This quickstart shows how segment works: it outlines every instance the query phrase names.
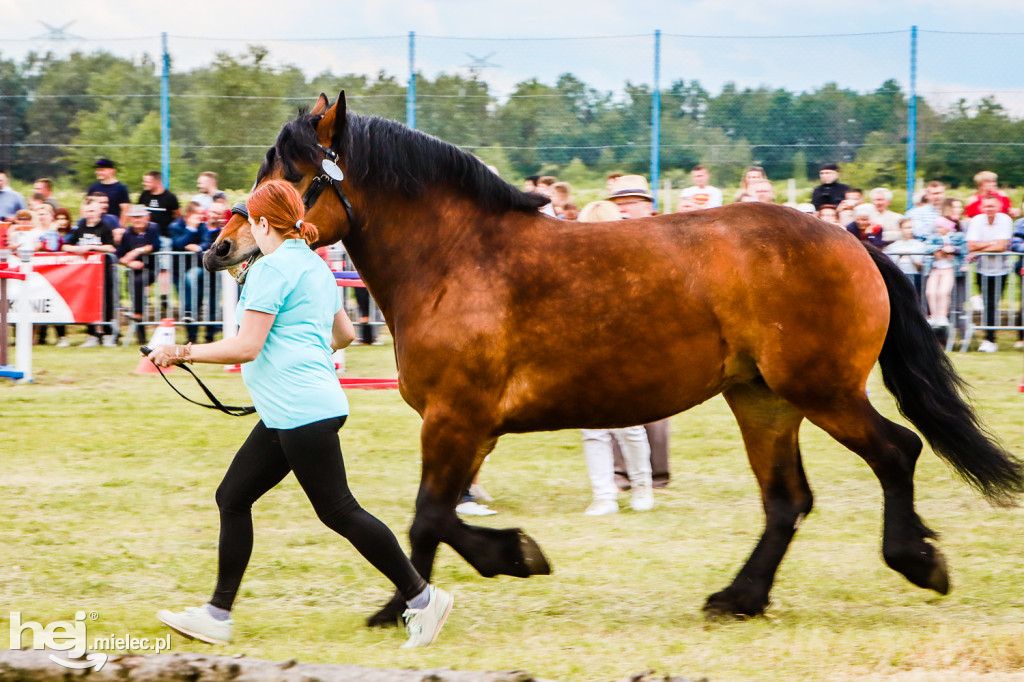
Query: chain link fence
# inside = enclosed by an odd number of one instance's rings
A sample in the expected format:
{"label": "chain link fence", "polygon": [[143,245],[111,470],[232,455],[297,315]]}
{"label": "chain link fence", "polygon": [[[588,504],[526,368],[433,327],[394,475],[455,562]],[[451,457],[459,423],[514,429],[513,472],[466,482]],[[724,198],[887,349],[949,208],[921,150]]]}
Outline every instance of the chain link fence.
{"label": "chain link fence", "polygon": [[[130,187],[143,172],[163,167],[172,187],[190,184],[198,171],[214,169],[222,175],[221,187],[245,188],[282,123],[324,90],[332,99],[344,88],[351,111],[401,120],[477,154],[513,183],[531,174],[551,173],[582,187],[600,187],[607,172],[641,173],[682,187],[693,165],[707,165],[716,185],[734,186],[747,166],[763,166],[772,179],[794,178],[801,192],[814,184],[820,163],[841,162],[844,181],[857,186],[907,187],[909,175],[967,187],[977,170],[996,170],[1005,185],[1024,186],[1024,167],[1014,162],[1024,142],[1024,91],[1007,88],[1000,64],[1014,64],[1023,34],[947,33],[911,29],[867,34],[796,36],[697,36],[674,33],[551,39],[450,38],[408,35],[345,39],[271,40],[177,36],[79,42],[79,51],[0,62],[0,163],[22,179],[73,172],[81,183],[91,179],[92,160],[103,155],[117,160]],[[916,77],[916,112],[909,106]],[[160,91],[166,56],[166,96]]]}

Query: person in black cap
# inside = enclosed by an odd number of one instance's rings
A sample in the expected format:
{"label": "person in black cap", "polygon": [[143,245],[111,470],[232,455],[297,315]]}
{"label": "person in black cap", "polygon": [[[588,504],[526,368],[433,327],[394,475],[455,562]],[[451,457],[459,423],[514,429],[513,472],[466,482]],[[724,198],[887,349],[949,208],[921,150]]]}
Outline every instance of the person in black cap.
{"label": "person in black cap", "polygon": [[839,182],[839,167],[835,164],[826,164],[821,167],[819,174],[822,184],[815,187],[812,193],[811,203],[819,210],[825,205],[833,205],[837,206],[846,198],[846,193],[850,190],[849,186]]}
{"label": "person in black cap", "polygon": [[87,193],[100,192],[109,198],[107,213],[116,217],[122,227],[127,227],[127,211],[131,203],[127,186],[116,178],[117,171],[114,162],[106,158],[99,158],[95,164],[95,170],[97,181],[88,188]]}

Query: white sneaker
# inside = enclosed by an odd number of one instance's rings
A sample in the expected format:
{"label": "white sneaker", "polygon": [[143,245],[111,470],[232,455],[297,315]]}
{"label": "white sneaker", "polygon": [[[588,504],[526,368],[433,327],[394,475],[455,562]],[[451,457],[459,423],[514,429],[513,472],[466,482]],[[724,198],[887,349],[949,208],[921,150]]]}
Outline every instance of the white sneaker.
{"label": "white sneaker", "polygon": [[654,505],[654,497],[652,483],[649,479],[648,481],[639,481],[631,486],[631,508],[635,511],[648,511],[652,509]]}
{"label": "white sneaker", "polygon": [[430,584],[429,589],[430,598],[428,605],[421,609],[407,609],[402,616],[406,622],[406,629],[409,639],[401,648],[409,648],[427,646],[435,641],[452,609],[454,600],[451,594]]}
{"label": "white sneaker", "polygon": [[101,344],[100,339],[94,336],[89,335],[83,343],[78,346],[80,348],[86,348],[99,347]]}
{"label": "white sneaker", "polygon": [[495,510],[490,509],[485,505],[480,504],[474,501],[469,501],[459,504],[456,508],[456,513],[469,516],[485,516],[494,515],[499,513]]}
{"label": "white sneaker", "polygon": [[186,607],[185,611],[176,613],[168,610],[161,610],[156,614],[159,620],[174,630],[187,637],[200,640],[207,643],[225,645],[231,642],[232,634],[233,620],[219,621],[212,617],[204,607]]}
{"label": "white sneaker", "polygon": [[66,336],[63,336],[58,339],[56,346],[58,348],[65,348],[70,346],[70,342]]}
{"label": "white sneaker", "polygon": [[116,336],[112,335],[104,335],[102,339],[102,347],[113,348],[117,346]]}
{"label": "white sneaker", "polygon": [[619,507],[617,501],[610,499],[595,499],[584,512],[584,515],[591,516],[600,516],[618,513]]}
{"label": "white sneaker", "polygon": [[990,340],[985,340],[981,342],[978,348],[979,352],[989,353],[993,353],[998,351],[998,345]]}

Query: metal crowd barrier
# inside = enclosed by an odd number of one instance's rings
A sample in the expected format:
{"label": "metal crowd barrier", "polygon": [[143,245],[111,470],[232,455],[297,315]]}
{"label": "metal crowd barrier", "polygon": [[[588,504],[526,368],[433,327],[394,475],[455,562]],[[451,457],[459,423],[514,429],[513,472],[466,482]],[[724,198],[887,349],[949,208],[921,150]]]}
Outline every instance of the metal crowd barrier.
{"label": "metal crowd barrier", "polygon": [[[376,303],[365,289],[359,290],[355,288],[341,286],[341,292],[346,311],[355,324],[357,331],[357,339],[359,339],[360,322],[361,312],[366,312],[369,326],[374,328],[374,335],[380,334],[380,327],[387,325]],[[328,247],[322,253],[332,271],[337,272],[357,272],[341,242]],[[364,296],[365,307],[361,311],[359,298]]]}
{"label": "metal crowd barrier", "polygon": [[[110,322],[122,331],[122,344],[131,345],[152,334],[153,328],[166,318],[174,319],[176,327],[184,329],[189,339],[207,341],[223,331],[224,317],[223,295],[225,286],[233,287],[235,292],[228,292],[228,300],[237,301],[238,284],[207,272],[202,265],[202,253],[186,252],[159,252],[153,255],[155,266],[150,274],[140,274],[117,264],[111,279],[113,290],[119,293],[116,310]],[[342,245],[328,247],[325,258],[333,271],[355,272]],[[344,286],[341,290],[346,311],[355,322],[360,318],[356,291]],[[386,324],[373,298],[369,297],[369,325],[377,328]],[[108,261],[116,264],[116,259],[111,256]],[[141,287],[141,301],[136,299]]]}
{"label": "metal crowd barrier", "polygon": [[202,267],[202,253],[184,252],[159,252],[151,256],[154,267],[136,271],[120,265],[116,267],[117,275],[113,290],[118,292],[115,319],[120,329],[126,329],[122,335],[122,342],[126,345],[134,344],[150,336],[153,328],[166,318],[174,319],[176,327],[185,328],[188,339],[196,339],[202,327],[206,333],[206,340],[212,340],[214,335],[222,330],[223,314],[221,299],[223,283],[221,278],[208,272]]}
{"label": "metal crowd barrier", "polygon": [[[1016,331],[1024,334],[1024,300],[1022,296],[1022,258],[1024,254],[1007,251],[981,255],[967,262],[965,269],[956,273],[950,304],[948,329],[943,340],[947,351],[953,351],[959,340],[960,352],[967,352],[972,340],[978,332],[993,331]],[[931,273],[933,258],[929,255],[921,257],[921,269],[918,276],[908,275],[918,293],[922,311],[927,315],[929,311],[926,293],[927,280]],[[1002,277],[978,276],[980,266],[983,273],[996,269],[1001,263],[1004,267],[999,270],[1008,270],[1008,274]]]}

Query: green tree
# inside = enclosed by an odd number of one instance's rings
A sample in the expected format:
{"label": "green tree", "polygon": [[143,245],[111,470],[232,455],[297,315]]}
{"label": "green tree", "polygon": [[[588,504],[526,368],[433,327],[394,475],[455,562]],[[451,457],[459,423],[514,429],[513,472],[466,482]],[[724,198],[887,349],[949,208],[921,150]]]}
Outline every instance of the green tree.
{"label": "green tree", "polygon": [[842,168],[843,182],[867,191],[876,186],[899,187],[905,183],[906,175],[906,149],[895,133],[877,130],[869,133],[864,140],[863,145],[858,151],[854,163],[844,164]]}
{"label": "green tree", "polygon": [[976,106],[970,106],[962,98],[945,117],[940,129],[933,133],[922,146],[921,165],[924,174],[930,179],[938,179],[953,185],[963,184],[970,185],[974,174],[981,170],[991,170],[998,173],[1002,184],[1018,185],[1024,182],[1024,174],[1019,165],[1019,144],[1024,143],[1024,123],[1012,120],[1002,105],[990,97],[985,97]]}
{"label": "green tree", "polygon": [[[105,52],[86,54],[75,52],[62,60],[49,53],[43,57],[31,54],[26,62],[36,75],[32,102],[26,117],[28,132],[25,142],[33,146],[26,148],[26,166],[34,176],[58,177],[67,173],[69,160],[73,171],[87,158],[96,159],[97,150],[86,148],[68,148],[80,134],[81,115],[98,111],[106,101],[116,114],[133,120],[137,125],[148,112],[160,108],[156,97],[159,88],[153,63],[147,56],[135,61],[117,57]],[[77,143],[116,144],[116,137]],[[83,173],[74,177],[78,183],[92,180],[92,173]],[[111,150],[112,158],[116,159],[115,150]]]}
{"label": "green tree", "polygon": [[0,60],[0,92],[5,95],[0,101],[0,168],[22,179],[28,180],[31,177],[23,173],[24,167],[23,159],[27,156],[28,148],[16,146],[20,141],[25,139],[28,131],[27,116],[28,82],[18,65],[13,60]]}
{"label": "green tree", "polygon": [[[156,116],[157,126],[159,121],[158,83],[153,62],[144,57],[138,63],[126,60],[112,60],[103,71],[91,74],[84,96],[93,101],[93,108],[79,111],[73,123],[76,133],[64,157],[69,164],[78,185],[85,187],[95,181],[94,164],[96,157],[112,158],[119,167],[119,179],[127,184],[133,193],[140,191],[141,173],[160,165],[159,137],[145,142],[131,142],[136,130],[148,116]],[[133,165],[129,170],[124,164],[130,157]]]}
{"label": "green tree", "polygon": [[283,123],[294,116],[294,102],[287,99],[276,99],[305,89],[305,80],[297,69],[288,66],[276,72],[267,62],[267,49],[254,45],[238,56],[224,52],[218,53],[211,67],[197,70],[193,75],[195,93],[204,96],[194,100],[196,134],[201,143],[192,153],[195,167],[201,170],[213,170],[218,173],[220,186],[224,188],[249,188],[267,149],[272,146]]}
{"label": "green tree", "polygon": [[458,75],[441,75],[433,82],[420,76],[417,87],[417,129],[456,145],[475,147],[487,145],[491,140],[492,123],[489,111],[494,99],[489,94],[487,84],[474,77],[468,78]]}
{"label": "green tree", "polygon": [[532,79],[517,84],[513,93],[497,113],[498,130],[495,136],[499,145],[506,149],[509,158],[518,173],[523,176],[534,174],[544,161],[539,149],[547,106],[544,100],[554,95],[553,88]]}

